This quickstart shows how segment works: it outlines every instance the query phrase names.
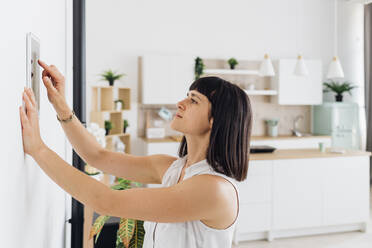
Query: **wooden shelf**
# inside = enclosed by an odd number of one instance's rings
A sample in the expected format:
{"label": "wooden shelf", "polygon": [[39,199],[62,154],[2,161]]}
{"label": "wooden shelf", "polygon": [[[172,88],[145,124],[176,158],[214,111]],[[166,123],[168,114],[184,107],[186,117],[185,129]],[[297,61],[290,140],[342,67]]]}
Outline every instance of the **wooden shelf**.
{"label": "wooden shelf", "polygon": [[119,133],[121,134],[117,134],[109,135],[105,136],[106,140],[106,149],[110,150],[111,151],[115,151],[115,148],[113,144],[112,143],[112,139],[117,136],[125,145],[125,153],[130,154],[131,150],[130,139],[130,134],[126,133]]}
{"label": "wooden shelf", "polygon": [[[100,128],[105,128],[105,120],[109,120],[113,124],[113,128],[109,132],[109,134],[105,136],[106,142],[106,147],[108,150],[115,151],[114,145],[112,144],[113,138],[117,136],[125,145],[125,153],[130,153],[130,134],[126,133],[123,133],[124,125],[124,120],[123,115],[125,110],[130,110],[130,105],[131,101],[130,97],[131,89],[126,87],[108,86],[92,86],[92,111],[90,111],[90,121],[98,124]],[[125,106],[119,111],[115,110],[115,106],[114,101],[119,99],[122,100]]]}
{"label": "wooden shelf", "polygon": [[108,138],[111,138],[115,136],[130,136],[130,134],[128,133],[121,133],[119,134],[115,134],[107,135],[104,137]]}
{"label": "wooden shelf", "polygon": [[[130,110],[131,106],[131,100],[130,98],[131,90],[130,88],[110,86],[92,86],[92,101],[91,105],[92,107],[92,111],[104,111],[109,112],[118,111],[115,109],[115,105],[114,101],[117,100],[121,100],[123,101],[123,105],[122,110]],[[117,93],[117,96],[114,100],[114,93]]]}
{"label": "wooden shelf", "polygon": [[241,70],[233,69],[235,70],[227,69],[206,69],[202,72],[205,74],[209,74],[226,75],[259,75],[259,71],[257,70]]}
{"label": "wooden shelf", "polygon": [[264,95],[262,96],[266,95],[269,96],[276,95],[278,94],[276,90],[243,90],[247,93],[245,94],[252,95]]}

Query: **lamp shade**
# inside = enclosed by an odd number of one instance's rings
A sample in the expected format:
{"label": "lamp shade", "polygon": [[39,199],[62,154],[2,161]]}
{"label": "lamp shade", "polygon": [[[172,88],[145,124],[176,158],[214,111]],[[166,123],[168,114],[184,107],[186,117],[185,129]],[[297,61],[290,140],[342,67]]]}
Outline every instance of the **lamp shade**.
{"label": "lamp shade", "polygon": [[296,65],[294,70],[294,74],[298,76],[307,76],[309,74],[308,71],[307,67],[304,61],[304,60],[300,54],[297,59]]}
{"label": "lamp shade", "polygon": [[269,58],[268,54],[265,54],[263,61],[261,63],[259,71],[259,75],[262,76],[275,76],[275,74],[271,59]]}
{"label": "lamp shade", "polygon": [[338,58],[335,55],[332,60],[330,64],[329,64],[327,76],[328,79],[337,78],[342,78],[344,77],[344,73],[340,62]]}

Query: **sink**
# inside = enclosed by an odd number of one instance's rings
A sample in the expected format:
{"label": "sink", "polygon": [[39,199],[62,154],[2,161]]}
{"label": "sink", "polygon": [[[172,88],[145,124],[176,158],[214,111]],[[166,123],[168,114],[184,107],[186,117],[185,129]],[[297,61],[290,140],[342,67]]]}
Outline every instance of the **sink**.
{"label": "sink", "polygon": [[310,133],[305,133],[298,130],[293,130],[292,128],[292,132],[293,136],[299,137],[303,137],[312,136],[312,134]]}

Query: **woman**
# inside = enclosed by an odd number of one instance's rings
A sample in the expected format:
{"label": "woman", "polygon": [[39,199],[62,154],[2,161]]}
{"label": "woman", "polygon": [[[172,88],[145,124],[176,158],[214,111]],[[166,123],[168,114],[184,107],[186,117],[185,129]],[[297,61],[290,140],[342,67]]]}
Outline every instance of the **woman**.
{"label": "woman", "polygon": [[66,103],[64,95],[65,83],[64,77],[55,66],[39,61],[39,65],[43,68],[42,79],[48,93],[48,98],[57,113],[57,117],[76,152],[89,164],[107,173],[141,183],[162,184],[163,188],[135,188],[123,191],[115,191],[78,170],[70,166],[44,144],[40,136],[37,108],[32,90],[26,88],[23,95],[26,111],[20,106],[20,116],[22,127],[23,145],[25,153],[30,154],[48,176],[73,197],[84,204],[93,208],[98,214],[145,220],[145,233],[144,247],[179,248],[208,247],[219,248],[231,246],[233,231],[239,211],[239,199],[235,181],[241,181],[246,178],[248,168],[249,142],[251,130],[252,116],[250,102],[245,92],[238,87],[222,79],[215,77],[200,78],[191,85],[186,98],[177,104],[178,111],[171,123],[172,128],[184,134],[179,151],[179,158],[165,155],[137,156],[109,151],[100,147],[96,140],[80,123]]}

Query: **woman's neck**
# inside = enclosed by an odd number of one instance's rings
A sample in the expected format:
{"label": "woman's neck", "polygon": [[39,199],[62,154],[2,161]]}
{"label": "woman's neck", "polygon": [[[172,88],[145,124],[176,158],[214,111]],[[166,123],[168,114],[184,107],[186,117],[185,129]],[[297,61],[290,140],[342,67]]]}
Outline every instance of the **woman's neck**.
{"label": "woman's neck", "polygon": [[206,159],[207,150],[209,146],[210,132],[209,132],[205,135],[201,136],[197,136],[185,135],[187,143],[187,152],[188,156],[187,157],[186,168],[193,164],[205,159]]}

